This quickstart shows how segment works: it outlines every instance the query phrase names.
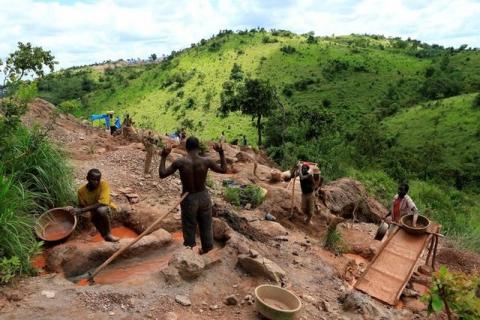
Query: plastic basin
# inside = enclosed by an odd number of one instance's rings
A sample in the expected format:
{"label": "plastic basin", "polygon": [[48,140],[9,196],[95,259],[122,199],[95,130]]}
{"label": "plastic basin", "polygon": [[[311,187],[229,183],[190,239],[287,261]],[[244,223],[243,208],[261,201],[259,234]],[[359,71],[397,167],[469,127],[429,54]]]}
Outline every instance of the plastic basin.
{"label": "plastic basin", "polygon": [[302,306],[300,299],[294,294],[289,291],[278,286],[270,285],[260,285],[255,289],[256,307],[257,312],[258,312],[268,319],[273,320],[289,320],[294,319],[296,315]]}
{"label": "plastic basin", "polygon": [[44,213],[39,217],[37,221],[34,229],[37,236],[41,239],[45,241],[56,241],[61,240],[67,237],[72,233],[75,228],[77,224],[77,217],[69,212],[61,208],[54,208]]}

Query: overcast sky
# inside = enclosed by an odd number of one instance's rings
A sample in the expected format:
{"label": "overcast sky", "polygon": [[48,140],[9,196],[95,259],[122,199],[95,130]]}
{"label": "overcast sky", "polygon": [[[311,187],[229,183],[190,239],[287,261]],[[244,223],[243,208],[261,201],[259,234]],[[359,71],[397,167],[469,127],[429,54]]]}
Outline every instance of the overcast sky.
{"label": "overcast sky", "polygon": [[314,31],[316,35],[341,35],[353,33],[381,34],[391,36],[411,37],[425,42],[458,47],[461,43],[480,48],[480,0],[363,0],[359,1],[347,0],[331,1],[291,0],[237,0],[160,0],[156,1],[126,0],[66,0],[62,1],[42,0],[0,0],[0,59],[15,50],[17,41],[29,42],[52,51],[62,67],[85,64],[111,59],[147,57],[152,53],[162,54],[186,47],[193,43],[217,33],[221,28],[234,30],[257,27],[285,29],[300,33]]}

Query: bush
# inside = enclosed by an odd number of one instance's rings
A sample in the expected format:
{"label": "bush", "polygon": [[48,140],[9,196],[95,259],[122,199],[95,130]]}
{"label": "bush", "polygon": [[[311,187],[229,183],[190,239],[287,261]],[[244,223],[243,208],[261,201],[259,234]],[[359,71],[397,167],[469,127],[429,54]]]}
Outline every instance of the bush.
{"label": "bush", "polygon": [[81,103],[80,101],[75,99],[76,100],[67,100],[60,103],[58,107],[62,110],[61,111],[68,113],[73,113],[76,111],[81,109]]}
{"label": "bush", "polygon": [[279,41],[275,38],[272,38],[268,36],[264,36],[262,39],[262,43],[267,43],[265,44],[272,43],[276,43]]}
{"label": "bush", "polygon": [[438,272],[434,273],[433,278],[432,287],[428,293],[422,297],[422,300],[428,304],[428,314],[440,312],[445,309],[448,319],[479,319],[480,317],[480,299],[475,295],[480,285],[480,278],[472,276],[467,276],[463,274],[449,272],[445,266],[441,266]]}
{"label": "bush", "polygon": [[264,196],[263,192],[261,188],[255,185],[249,185],[244,187],[228,187],[225,189],[224,196],[227,201],[236,206],[244,206],[249,203],[254,207],[258,206],[263,202]]}
{"label": "bush", "polygon": [[296,52],[296,49],[293,47],[289,45],[286,46],[282,46],[279,50],[286,54],[292,54]]}
{"label": "bush", "polygon": [[4,284],[8,283],[11,279],[13,279],[15,275],[21,271],[21,263],[18,257],[14,256],[10,258],[1,258],[0,261],[0,284]]}
{"label": "bush", "polygon": [[478,108],[476,109],[480,108],[480,93],[478,93],[473,100],[472,105],[473,108]]}

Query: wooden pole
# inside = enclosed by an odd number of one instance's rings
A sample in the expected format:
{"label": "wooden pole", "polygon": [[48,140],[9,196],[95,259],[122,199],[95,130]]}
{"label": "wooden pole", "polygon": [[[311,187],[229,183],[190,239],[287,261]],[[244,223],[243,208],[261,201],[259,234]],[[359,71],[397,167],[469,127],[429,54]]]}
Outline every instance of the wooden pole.
{"label": "wooden pole", "polygon": [[136,238],[132,242],[128,243],[125,247],[121,248],[116,252],[108,259],[93,271],[93,273],[89,276],[89,280],[92,281],[94,277],[115,259],[120,255],[150,232],[174,209],[187,197],[189,193],[187,192],[182,195],[181,199],[177,201],[175,205],[171,207],[168,211],[154,222]]}

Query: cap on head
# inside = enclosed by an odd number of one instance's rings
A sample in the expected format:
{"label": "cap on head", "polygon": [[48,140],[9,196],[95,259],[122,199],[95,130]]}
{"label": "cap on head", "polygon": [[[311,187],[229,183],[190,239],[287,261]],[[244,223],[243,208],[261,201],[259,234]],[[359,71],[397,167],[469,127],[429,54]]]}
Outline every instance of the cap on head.
{"label": "cap on head", "polygon": [[193,136],[189,136],[191,137],[187,138],[185,148],[186,146],[186,150],[189,151],[197,150],[200,148],[200,144],[199,139]]}

